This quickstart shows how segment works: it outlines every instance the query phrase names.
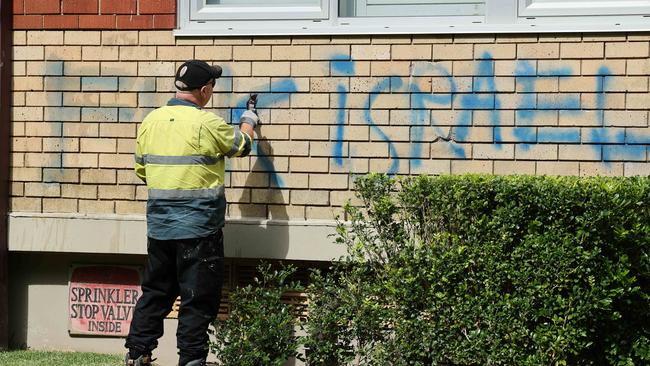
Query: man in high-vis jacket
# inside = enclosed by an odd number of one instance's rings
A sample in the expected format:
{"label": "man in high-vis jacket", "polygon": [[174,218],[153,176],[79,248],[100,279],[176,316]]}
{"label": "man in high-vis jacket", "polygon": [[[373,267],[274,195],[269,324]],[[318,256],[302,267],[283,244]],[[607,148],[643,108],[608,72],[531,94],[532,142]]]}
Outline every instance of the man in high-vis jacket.
{"label": "man in high-vis jacket", "polygon": [[248,156],[253,142],[254,129],[259,120],[253,109],[243,112],[238,128],[228,124],[220,117],[202,109],[212,97],[215,80],[221,76],[222,68],[197,60],[190,60],[181,65],[175,75],[176,96],[164,106],[154,110],[146,116],[138,132],[135,159],[135,174],[147,184],[148,191],[147,214],[148,256],[142,286],[142,294],[137,302],[125,346],[129,349],[124,359],[127,366],[140,366],[151,365],[151,354],[163,332],[163,320],[170,311],[177,296],[182,297],[178,318],[177,339],[181,366],[204,366],[208,351],[208,327],[216,317],[219,308],[224,267],[224,254],[222,229],[224,225],[226,204],[224,193],[224,158]]}

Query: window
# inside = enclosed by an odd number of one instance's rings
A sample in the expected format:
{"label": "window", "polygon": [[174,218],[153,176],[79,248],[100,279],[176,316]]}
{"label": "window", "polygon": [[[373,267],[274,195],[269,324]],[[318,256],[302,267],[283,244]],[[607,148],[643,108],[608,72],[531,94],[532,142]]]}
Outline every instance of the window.
{"label": "window", "polygon": [[201,0],[190,0],[189,4],[192,19],[197,20],[267,20],[272,19],[276,20],[289,19],[324,19],[328,18],[328,5],[326,0],[206,0],[205,2]]}
{"label": "window", "polygon": [[402,16],[447,16],[470,15],[484,15],[485,11],[484,6],[486,0],[381,0],[341,0],[339,4],[339,17],[371,17]]}
{"label": "window", "polygon": [[623,0],[619,1],[605,0],[519,0],[519,15],[524,16],[585,16],[589,15],[593,16],[614,15],[630,15],[634,14],[639,15],[648,14],[650,6],[650,1],[629,1]]}
{"label": "window", "polygon": [[362,34],[468,33],[545,32],[650,31],[650,0],[178,0],[178,28],[176,35],[235,35]]}

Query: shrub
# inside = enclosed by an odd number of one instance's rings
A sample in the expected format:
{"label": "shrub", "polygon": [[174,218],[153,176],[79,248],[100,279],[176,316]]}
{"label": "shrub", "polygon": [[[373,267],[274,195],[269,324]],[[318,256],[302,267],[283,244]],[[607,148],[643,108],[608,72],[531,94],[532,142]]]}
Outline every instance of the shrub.
{"label": "shrub", "polygon": [[374,174],[357,179],[357,192],[365,207],[346,206],[348,221],[338,226],[338,241],[348,246],[348,256],[332,268],[327,278],[316,276],[311,295],[307,361],[311,365],[333,365],[351,363],[363,365],[641,365],[650,363],[650,300],[649,296],[650,262],[648,256],[650,245],[650,178],[563,178],[516,176],[457,176],[394,178]]}
{"label": "shrub", "polygon": [[303,340],[306,351],[305,358],[308,364],[314,366],[328,366],[343,365],[350,361],[353,355],[351,344],[353,338],[346,321],[354,315],[347,312],[353,309],[348,306],[350,293],[346,291],[347,287],[339,283],[341,279],[329,274],[324,275],[319,271],[314,271],[310,277],[310,284],[308,288],[309,319],[304,325],[306,332],[310,335]]}
{"label": "shrub", "polygon": [[297,350],[299,343],[299,339],[294,333],[297,322],[290,305],[281,302],[282,295],[285,291],[301,289],[298,283],[291,283],[287,280],[297,269],[292,266],[285,267],[279,270],[272,270],[270,264],[263,264],[257,268],[261,275],[260,278],[255,277],[254,284],[236,288],[230,293],[230,301],[231,307],[229,317],[224,320],[217,320],[213,323],[214,329],[214,341],[210,344],[211,351],[215,353],[221,365],[258,366],[283,365],[290,357],[298,355]]}

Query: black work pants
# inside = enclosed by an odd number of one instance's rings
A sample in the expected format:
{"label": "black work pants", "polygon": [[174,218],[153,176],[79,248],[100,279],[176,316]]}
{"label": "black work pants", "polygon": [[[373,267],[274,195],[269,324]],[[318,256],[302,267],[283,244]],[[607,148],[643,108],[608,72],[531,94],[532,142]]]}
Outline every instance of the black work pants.
{"label": "black work pants", "polygon": [[204,238],[173,240],[164,240],[148,239],[148,256],[142,286],[142,295],[137,302],[126,343],[132,357],[150,353],[156,347],[159,339],[163,334],[163,320],[169,313],[176,298],[180,293],[181,301],[178,318],[177,339],[177,346],[179,350],[181,365],[192,360],[208,356],[208,327],[218,314],[224,270],[224,254],[222,230],[212,235]]}

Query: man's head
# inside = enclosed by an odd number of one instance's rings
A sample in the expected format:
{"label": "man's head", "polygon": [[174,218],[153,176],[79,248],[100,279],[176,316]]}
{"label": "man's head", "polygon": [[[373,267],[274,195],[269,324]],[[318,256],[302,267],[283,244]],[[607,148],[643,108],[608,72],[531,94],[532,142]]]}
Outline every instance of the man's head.
{"label": "man's head", "polygon": [[197,60],[190,60],[183,63],[178,69],[175,75],[175,85],[179,91],[177,95],[192,96],[195,102],[202,106],[206,105],[212,95],[216,79],[220,77],[222,73],[222,69],[218,66],[212,66],[203,61]]}

